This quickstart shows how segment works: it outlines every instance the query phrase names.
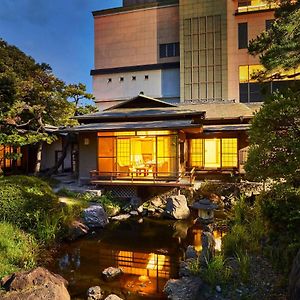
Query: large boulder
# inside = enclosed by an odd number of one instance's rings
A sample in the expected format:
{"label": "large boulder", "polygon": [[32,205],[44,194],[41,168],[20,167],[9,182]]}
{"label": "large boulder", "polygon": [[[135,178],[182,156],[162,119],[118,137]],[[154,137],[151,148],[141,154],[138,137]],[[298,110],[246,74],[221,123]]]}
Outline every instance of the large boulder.
{"label": "large boulder", "polygon": [[38,299],[49,300],[70,300],[70,296],[67,290],[67,281],[59,275],[53,273],[44,268],[39,267],[31,271],[15,273],[2,279],[1,284],[2,288],[8,291],[0,299],[19,300],[34,300]]}
{"label": "large boulder", "polygon": [[101,288],[100,286],[93,286],[95,287],[90,287],[87,292],[87,300],[99,300],[103,299],[103,295],[104,293]]}
{"label": "large boulder", "polygon": [[168,299],[177,300],[194,300],[198,294],[203,284],[202,280],[198,277],[184,277],[180,279],[169,279],[164,288],[164,293],[168,294]]}
{"label": "large boulder", "polygon": [[167,199],[167,203],[165,212],[166,212],[167,215],[175,219],[181,220],[179,219],[185,219],[189,217],[190,213],[190,211],[188,207],[186,197],[183,195],[179,195],[175,196],[172,196]]}
{"label": "large boulder", "polygon": [[107,214],[106,213],[104,209],[101,205],[92,205],[84,210],[83,213],[83,220],[85,224],[86,225],[90,228],[103,227],[109,223]]}
{"label": "large boulder", "polygon": [[288,295],[288,299],[293,300],[299,300],[300,298],[300,250],[299,250],[297,255],[294,260],[291,272],[289,278],[289,284]]}

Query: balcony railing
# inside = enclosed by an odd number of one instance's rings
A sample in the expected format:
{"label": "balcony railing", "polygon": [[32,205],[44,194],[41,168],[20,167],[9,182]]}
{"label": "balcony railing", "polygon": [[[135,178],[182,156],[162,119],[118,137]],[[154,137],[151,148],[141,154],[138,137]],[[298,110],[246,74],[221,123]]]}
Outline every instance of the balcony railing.
{"label": "balcony railing", "polygon": [[243,13],[259,11],[274,9],[277,7],[277,4],[273,3],[269,3],[262,1],[239,1],[238,4],[238,8],[236,12],[239,13]]}
{"label": "balcony railing", "polygon": [[114,171],[110,172],[106,171],[102,172],[96,170],[90,171],[90,175],[91,181],[108,181],[112,183],[120,181],[137,182],[146,181],[150,183],[157,183],[163,181],[172,181],[178,183],[185,180],[187,184],[193,185],[195,178],[195,167],[189,171],[181,172],[161,172],[157,171],[157,172],[148,173],[144,170],[138,171]]}

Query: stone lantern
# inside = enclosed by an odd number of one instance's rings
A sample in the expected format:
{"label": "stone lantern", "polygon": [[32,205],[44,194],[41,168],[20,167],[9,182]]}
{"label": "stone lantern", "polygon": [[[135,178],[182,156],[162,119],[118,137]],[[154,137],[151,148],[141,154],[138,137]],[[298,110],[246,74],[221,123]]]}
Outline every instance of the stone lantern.
{"label": "stone lantern", "polygon": [[204,198],[205,199],[201,199],[193,204],[193,208],[198,210],[198,220],[203,223],[209,223],[213,222],[214,216],[214,210],[218,208],[218,205],[212,202],[211,201],[211,200]]}

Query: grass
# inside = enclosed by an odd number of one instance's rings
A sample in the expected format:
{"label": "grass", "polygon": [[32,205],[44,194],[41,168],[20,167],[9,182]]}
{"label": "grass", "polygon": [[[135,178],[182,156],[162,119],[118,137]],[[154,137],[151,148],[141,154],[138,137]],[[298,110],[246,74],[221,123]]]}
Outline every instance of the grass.
{"label": "grass", "polygon": [[115,199],[110,192],[103,195],[99,196],[94,195],[90,193],[79,193],[67,190],[68,189],[62,188],[58,193],[59,196],[67,197],[69,199],[75,199],[81,201],[82,203],[93,202],[101,204],[104,209],[108,215],[108,216],[112,216],[115,215],[121,211],[125,204],[123,201]]}
{"label": "grass", "polygon": [[249,257],[247,252],[245,253],[236,253],[236,256],[239,268],[239,274],[240,278],[243,283],[247,283],[249,281],[250,275],[250,257]]}
{"label": "grass", "polygon": [[227,283],[228,283],[232,276],[232,270],[228,265],[227,267],[226,261],[222,255],[216,255],[216,256],[206,263],[206,267],[201,270],[200,275],[203,280],[213,287],[217,285],[223,285]]}
{"label": "grass", "polygon": [[0,278],[17,271],[23,269],[28,269],[33,268],[36,264],[37,253],[39,248],[38,243],[32,235],[25,233],[15,226],[11,224],[5,222],[1,222],[0,225]]}

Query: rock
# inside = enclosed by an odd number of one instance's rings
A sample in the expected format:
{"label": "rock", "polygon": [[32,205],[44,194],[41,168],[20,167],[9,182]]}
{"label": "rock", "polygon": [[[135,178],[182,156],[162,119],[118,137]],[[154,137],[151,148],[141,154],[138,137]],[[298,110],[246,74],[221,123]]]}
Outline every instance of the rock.
{"label": "rock", "polygon": [[96,190],[98,189],[92,190],[89,189],[85,191],[87,193],[91,195],[92,196],[97,197],[101,197],[102,195],[102,190]]}
{"label": "rock", "polygon": [[200,261],[201,265],[206,265],[207,261],[208,261],[213,257],[215,249],[215,240],[213,234],[210,232],[202,232],[201,238],[202,242],[202,250],[200,256]]}
{"label": "rock", "polygon": [[83,219],[85,224],[90,228],[103,227],[109,223],[107,215],[105,211],[101,205],[93,205],[83,210]]}
{"label": "rock", "polygon": [[218,285],[216,287],[216,291],[219,293],[223,292],[222,291],[221,287]]}
{"label": "rock", "polygon": [[120,214],[122,215],[115,216],[111,218],[111,219],[115,221],[119,221],[128,220],[126,219],[130,218],[130,214]]}
{"label": "rock", "polygon": [[300,249],[293,262],[293,264],[291,272],[289,278],[288,297],[288,299],[293,300],[299,300],[300,298]]}
{"label": "rock", "polygon": [[70,296],[68,292],[66,287],[68,283],[66,280],[59,275],[53,273],[44,268],[39,267],[35,269],[27,272],[23,272],[15,273],[2,279],[1,285],[7,292],[0,299],[19,300],[34,300],[38,299],[49,300],[70,300]]}
{"label": "rock", "polygon": [[181,239],[185,239],[187,236],[188,229],[190,228],[190,223],[185,220],[178,220],[180,221],[176,221],[173,225],[173,237]]}
{"label": "rock", "polygon": [[84,224],[79,221],[75,221],[77,220],[71,222],[73,223],[70,224],[68,229],[67,240],[72,241],[73,241],[87,234],[89,230],[89,227],[88,227]]}
{"label": "rock", "polygon": [[151,200],[151,205],[152,205],[157,208],[163,206],[164,204],[160,197],[155,197],[155,198]]}
{"label": "rock", "polygon": [[196,251],[194,246],[190,245],[187,248],[185,255],[186,259],[192,259],[190,258],[194,259],[198,257],[197,251]]}
{"label": "rock", "polygon": [[154,208],[156,207],[148,207],[147,209],[148,213],[153,214],[154,214],[156,209]]}
{"label": "rock", "polygon": [[124,300],[118,296],[114,294],[111,294],[104,299],[105,300]]}
{"label": "rock", "polygon": [[166,293],[167,294],[169,299],[176,300],[194,300],[199,292],[203,284],[202,280],[198,277],[184,277],[180,279],[169,279],[164,288],[164,293]]}
{"label": "rock", "polygon": [[142,213],[144,209],[142,205],[137,208],[138,213]]}
{"label": "rock", "polygon": [[187,205],[187,201],[185,196],[183,195],[179,195],[175,196],[172,196],[169,198],[167,200],[166,210],[165,211],[167,215],[171,217],[179,220],[188,218],[190,214],[190,211]]}
{"label": "rock", "polygon": [[110,268],[106,268],[102,273],[103,276],[105,280],[110,281],[114,280],[120,277],[123,273],[122,269],[113,267],[108,267]]}
{"label": "rock", "polygon": [[136,211],[131,211],[130,214],[132,216],[137,216],[140,214]]}
{"label": "rock", "polygon": [[95,287],[90,287],[87,292],[87,298],[88,296],[87,300],[99,300],[103,299],[103,292],[100,286],[93,286]]}
{"label": "rock", "polygon": [[196,262],[197,264],[196,259],[186,259],[185,261],[181,261],[179,267],[179,277],[192,277],[195,275],[191,272],[190,268],[190,264],[195,264]]}

